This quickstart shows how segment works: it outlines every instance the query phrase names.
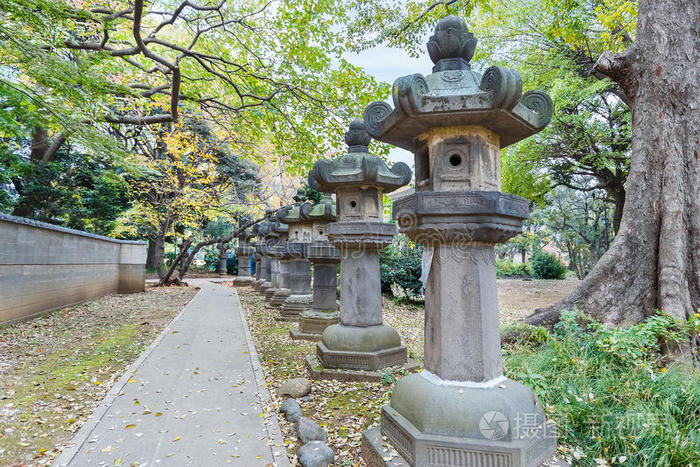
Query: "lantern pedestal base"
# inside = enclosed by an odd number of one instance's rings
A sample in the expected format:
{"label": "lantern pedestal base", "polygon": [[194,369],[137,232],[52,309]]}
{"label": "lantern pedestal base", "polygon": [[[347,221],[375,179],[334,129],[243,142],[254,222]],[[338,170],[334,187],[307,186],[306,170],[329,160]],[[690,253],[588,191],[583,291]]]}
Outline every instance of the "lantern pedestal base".
{"label": "lantern pedestal base", "polygon": [[339,322],[339,311],[323,311],[311,310],[302,312],[300,315],[299,329],[294,329],[290,330],[290,335],[293,340],[301,340],[320,341],[326,328]]}
{"label": "lantern pedestal base", "polygon": [[251,276],[236,276],[233,280],[233,285],[240,286],[249,286],[253,284],[254,280],[255,279]]}
{"label": "lantern pedestal base", "polygon": [[[383,467],[410,466],[409,462],[394,449],[388,446],[387,442],[383,440],[380,426],[374,426],[363,432],[361,447],[362,457],[367,467]],[[555,454],[543,461],[540,465],[543,467],[569,467],[572,465]],[[448,464],[452,466],[457,464]]]}
{"label": "lantern pedestal base", "polygon": [[500,466],[527,467],[538,466],[555,452],[557,446],[556,425],[546,422],[541,405],[533,391],[525,386],[502,376],[491,381],[482,383],[444,380],[425,371],[401,379],[395,386],[390,404],[382,408],[381,434],[386,437],[393,448],[412,466],[448,465],[455,466]]}
{"label": "lantern pedestal base", "polygon": [[315,355],[308,355],[305,360],[309,378],[313,380],[331,380],[349,382],[381,382],[385,373],[390,370],[395,374],[400,374],[406,372],[414,372],[420,369],[419,364],[410,358],[403,365],[374,371],[356,370],[332,368],[325,368]]}
{"label": "lantern pedestal base", "polygon": [[274,295],[280,291],[281,290],[277,287],[273,287],[275,286],[269,288],[264,291],[265,301],[270,301]]}
{"label": "lantern pedestal base", "polygon": [[280,316],[275,319],[298,321],[300,318],[300,314],[305,311],[310,310],[312,303],[312,295],[308,294],[302,295],[294,295],[292,294],[287,297],[282,304],[282,307],[280,312]]}
{"label": "lantern pedestal base", "polygon": [[291,294],[291,290],[286,288],[278,288],[271,297],[270,300],[271,305],[275,307],[280,307]]}

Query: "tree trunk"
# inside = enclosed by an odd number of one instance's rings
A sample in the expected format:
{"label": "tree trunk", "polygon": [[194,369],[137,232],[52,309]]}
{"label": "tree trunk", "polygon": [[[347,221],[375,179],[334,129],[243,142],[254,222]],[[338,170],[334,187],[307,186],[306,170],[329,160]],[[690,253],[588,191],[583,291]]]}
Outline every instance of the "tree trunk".
{"label": "tree trunk", "polygon": [[619,232],[623,214],[626,194],[624,187],[614,187],[608,190],[614,201],[613,229],[615,233]]}
{"label": "tree trunk", "polygon": [[165,234],[160,234],[155,237],[154,242],[154,261],[157,271],[159,278],[163,278],[165,274],[164,262],[165,256]]}
{"label": "tree trunk", "polygon": [[161,276],[157,286],[172,285],[181,285],[182,276],[175,280],[170,280],[177,266],[181,263],[182,259],[186,255],[188,250],[192,243],[192,238],[186,238],[181,244],[179,253],[174,259],[167,271]]}
{"label": "tree trunk", "polygon": [[638,323],[659,309],[679,320],[685,320],[700,308],[700,93],[697,88],[700,77],[700,2],[681,0],[641,0],[639,4],[636,44],[622,54],[603,53],[596,68],[621,85],[627,95],[632,113],[631,165],[626,188],[626,197],[619,230],[611,246],[577,290],[559,302],[526,318],[527,323],[552,325],[558,320],[561,310],[575,308],[596,317],[605,323],[620,326]]}
{"label": "tree trunk", "polygon": [[156,259],[156,237],[148,236],[148,243],[146,263],[146,268],[155,269],[157,268]]}

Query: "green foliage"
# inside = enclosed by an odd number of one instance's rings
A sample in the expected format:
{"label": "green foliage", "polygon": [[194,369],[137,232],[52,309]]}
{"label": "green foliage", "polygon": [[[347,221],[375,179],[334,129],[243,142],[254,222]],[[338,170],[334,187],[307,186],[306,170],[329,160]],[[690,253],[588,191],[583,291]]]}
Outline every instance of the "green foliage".
{"label": "green foliage", "polygon": [[397,381],[397,379],[392,370],[389,369],[384,372],[381,377],[381,383],[386,386],[389,386],[393,384]]}
{"label": "green foliage", "polygon": [[227,274],[232,275],[237,275],[238,273],[238,257],[235,255],[229,255],[226,262],[226,266]]}
{"label": "green foliage", "polygon": [[380,276],[382,293],[393,295],[393,286],[397,287],[403,294],[405,298],[410,298],[421,294],[422,290],[422,284],[420,280],[422,272],[422,245],[413,243],[406,237],[402,235],[397,235],[392,243],[380,251]]}
{"label": "green foliage", "polygon": [[566,267],[556,255],[540,251],[537,251],[533,256],[531,260],[531,268],[533,276],[539,279],[564,279],[566,274]]}
{"label": "green foliage", "polygon": [[638,324],[623,330],[610,328],[595,322],[588,327],[597,334],[596,344],[599,351],[607,353],[612,357],[619,358],[621,362],[638,362],[643,360],[646,356],[651,355],[658,351],[659,340],[678,342],[689,338],[690,327],[679,327],[677,322],[669,315],[657,314]]}
{"label": "green foliage", "polygon": [[658,358],[663,339],[686,339],[691,325],[680,325],[664,315],[656,315],[644,323],[625,329],[610,330],[604,326],[574,312],[565,312],[547,344],[535,348],[526,341],[504,346],[506,376],[524,382],[535,390],[549,418],[557,423],[560,444],[573,450],[577,459],[576,465],[589,466],[602,465],[602,459],[610,465],[654,466],[659,465],[699,465],[700,458],[700,374],[690,366],[663,367]]}
{"label": "green foliage", "polygon": [[73,151],[67,148],[52,162],[44,164],[35,164],[7,153],[5,159],[10,164],[0,166],[0,180],[12,180],[20,193],[15,199],[1,198],[6,200],[3,207],[5,211],[15,210],[16,214],[67,227],[105,235],[109,235],[118,216],[129,207],[131,194],[129,185],[119,169],[104,161],[96,160],[85,154]]}
{"label": "green foliage", "polygon": [[531,273],[527,263],[514,263],[513,261],[506,259],[496,259],[496,272],[498,277],[530,277]]}
{"label": "green foliage", "polygon": [[307,183],[305,183],[302,188],[304,189],[304,194],[307,200],[315,204],[320,202],[323,196],[323,193],[313,188]]}
{"label": "green foliage", "polygon": [[219,253],[218,248],[214,247],[204,247],[204,253],[205,269],[208,271],[216,271],[218,266],[220,257],[219,258]]}
{"label": "green foliage", "polygon": [[549,342],[550,338],[550,332],[544,327],[531,325],[524,323],[517,323],[513,324],[507,325],[501,329],[501,333],[504,338],[504,342],[520,345],[529,345],[534,347],[538,347]]}

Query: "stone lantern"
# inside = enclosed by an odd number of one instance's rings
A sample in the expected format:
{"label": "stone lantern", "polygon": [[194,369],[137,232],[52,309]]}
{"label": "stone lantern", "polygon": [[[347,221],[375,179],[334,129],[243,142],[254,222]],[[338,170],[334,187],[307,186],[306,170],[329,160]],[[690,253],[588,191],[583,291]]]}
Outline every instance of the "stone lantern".
{"label": "stone lantern", "polygon": [[289,233],[288,241],[285,250],[285,256],[289,259],[288,270],[288,282],[291,293],[282,304],[279,319],[286,320],[298,320],[300,313],[310,309],[312,301],[311,288],[311,264],[307,258],[308,245],[311,241],[313,225],[312,221],[301,216],[301,206],[306,200],[303,189],[300,188],[294,198],[295,204],[279,211],[277,216],[280,221],[288,225]]}
{"label": "stone lantern", "polygon": [[238,270],[237,277],[232,280],[235,285],[250,285],[253,281],[253,277],[251,277],[250,256],[254,254],[255,250],[249,241],[254,235],[251,229],[245,229],[238,234],[238,246],[235,251],[238,261]]}
{"label": "stone lantern", "polygon": [[307,257],[314,266],[312,309],[304,311],[300,315],[299,329],[290,330],[291,339],[302,339],[316,341],[320,340],[323,332],[329,326],[339,322],[339,315],[336,298],[337,292],[337,266],[340,260],[340,253],[328,240],[326,233],[328,223],[336,220],[336,203],[330,196],[324,195],[320,202],[315,205],[308,202],[301,205],[301,216],[312,221],[312,241],[309,245]]}
{"label": "stone lantern", "polygon": [[[289,265],[291,258],[286,249],[287,241],[280,245],[278,253],[278,261],[276,279],[276,286],[269,299],[270,303],[273,307],[280,307],[291,293],[289,286]],[[280,223],[278,218],[275,223],[279,225],[284,225],[288,232],[288,226]]]}
{"label": "stone lantern", "polygon": [[271,267],[272,287],[265,291],[265,298],[269,301],[272,306],[280,306],[290,294],[289,285],[289,255],[287,255],[287,243],[289,239],[289,226],[279,220],[280,214],[284,212],[286,208],[281,208],[276,211],[272,230],[280,234],[279,240],[271,252],[273,258],[270,263]]}
{"label": "stone lantern", "polygon": [[256,280],[253,284],[253,288],[258,291],[260,291],[262,287],[269,278],[269,257],[265,254],[266,250],[266,245],[270,233],[271,223],[269,218],[272,214],[272,210],[267,210],[264,220],[254,226],[253,227],[253,232],[258,238],[256,245]]}
{"label": "stone lantern", "polygon": [[271,224],[267,252],[269,257],[270,273],[270,281],[269,286],[263,286],[263,292],[266,300],[270,301],[275,293],[280,293],[280,266],[288,236],[288,226],[280,222],[277,216],[280,210],[271,216]]}
{"label": "stone lantern", "polygon": [[[382,409],[381,433],[377,427],[364,432],[363,455],[368,465],[390,465],[402,461],[414,466],[537,466],[557,449],[554,427],[546,422],[540,401],[530,388],[503,376],[496,288],[494,245],[517,235],[529,213],[526,199],[500,192],[500,149],[538,132],[550,122],[553,108],[549,95],[535,90],[522,94],[522,81],[517,71],[491,66],[482,74],[472,71],[469,63],[477,42],[462,19],[451,15],[439,22],[427,48],[435,65],[430,76],[416,74],[397,79],[393,87],[394,108],[383,102],[370,104],[365,111],[365,122],[372,136],[415,153],[416,192],[394,202],[394,215],[402,232],[424,245],[425,307],[425,371],[402,378],[394,388],[390,403]],[[403,459],[391,458],[381,444],[383,434]]]}
{"label": "stone lantern", "polygon": [[391,169],[379,158],[367,152],[371,139],[362,121],[356,120],[350,124],[345,140],[349,147],[347,154],[331,161],[323,160],[316,162],[309,176],[311,186],[326,193],[336,192],[337,221],[326,226],[329,241],[340,250],[341,260],[340,322],[326,328],[317,347],[317,363],[313,357],[306,358],[312,376],[344,377],[325,370],[332,369],[358,370],[375,374],[356,374],[356,379],[377,380],[383,368],[405,364],[407,360],[407,353],[396,330],[383,324],[379,261],[379,250],[391,242],[397,230],[396,225],[383,223],[383,196],[410,182],[412,174],[410,169],[405,163],[397,163]]}

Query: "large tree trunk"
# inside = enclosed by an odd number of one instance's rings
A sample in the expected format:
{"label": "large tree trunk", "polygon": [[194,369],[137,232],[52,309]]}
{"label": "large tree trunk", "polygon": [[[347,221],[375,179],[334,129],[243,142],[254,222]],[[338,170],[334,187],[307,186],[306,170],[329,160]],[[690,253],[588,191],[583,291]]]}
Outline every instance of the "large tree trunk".
{"label": "large tree trunk", "polygon": [[630,325],[641,321],[659,309],[679,320],[685,320],[700,307],[700,95],[697,88],[700,81],[700,2],[683,0],[640,0],[636,43],[623,54],[605,53],[595,67],[621,85],[627,95],[632,113],[631,166],[626,188],[626,197],[619,231],[609,250],[600,260],[578,289],[557,304],[537,311],[525,320],[532,324],[554,325],[563,309],[576,308],[612,325]]}
{"label": "large tree trunk", "polygon": [[154,260],[157,271],[159,278],[163,278],[166,272],[164,263],[165,257],[165,233],[156,236],[154,240]]}
{"label": "large tree trunk", "polygon": [[148,239],[147,255],[146,262],[146,268],[153,269],[157,269],[156,260],[156,237],[149,236]]}

